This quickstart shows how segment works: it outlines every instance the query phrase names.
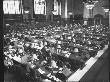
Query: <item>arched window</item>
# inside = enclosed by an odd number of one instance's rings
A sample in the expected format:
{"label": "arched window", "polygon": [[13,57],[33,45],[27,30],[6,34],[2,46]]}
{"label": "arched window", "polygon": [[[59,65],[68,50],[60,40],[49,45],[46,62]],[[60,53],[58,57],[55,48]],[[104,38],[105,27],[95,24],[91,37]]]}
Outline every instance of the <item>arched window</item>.
{"label": "arched window", "polygon": [[57,15],[61,15],[61,2],[57,0],[54,0],[54,13],[52,14]]}
{"label": "arched window", "polygon": [[34,10],[35,14],[45,14],[46,16],[46,1],[44,0],[34,0]]}
{"label": "arched window", "polygon": [[4,14],[21,14],[22,12],[22,8],[20,7],[22,7],[21,3],[22,5],[21,0],[4,0],[3,3],[3,8]]}

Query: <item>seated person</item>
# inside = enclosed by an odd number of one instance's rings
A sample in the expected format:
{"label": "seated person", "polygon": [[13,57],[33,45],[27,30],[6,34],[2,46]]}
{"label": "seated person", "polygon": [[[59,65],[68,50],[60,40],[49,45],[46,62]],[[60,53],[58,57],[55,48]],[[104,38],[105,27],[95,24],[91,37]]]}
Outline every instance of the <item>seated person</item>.
{"label": "seated person", "polygon": [[56,61],[52,60],[51,61],[51,67],[54,68],[58,68]]}
{"label": "seated person", "polygon": [[63,65],[63,62],[60,60],[57,61],[57,66],[59,67],[63,67],[64,63]]}

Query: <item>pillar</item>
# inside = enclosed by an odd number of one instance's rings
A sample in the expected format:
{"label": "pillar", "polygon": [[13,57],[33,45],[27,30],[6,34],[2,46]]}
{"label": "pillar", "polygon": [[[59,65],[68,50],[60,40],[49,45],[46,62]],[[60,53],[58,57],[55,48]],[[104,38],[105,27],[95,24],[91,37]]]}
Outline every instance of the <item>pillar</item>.
{"label": "pillar", "polygon": [[67,0],[65,0],[65,20],[67,20]]}
{"label": "pillar", "polygon": [[53,8],[53,1],[55,0],[46,0],[46,19],[47,21],[51,21],[52,14]]}
{"label": "pillar", "polygon": [[109,28],[110,26],[110,10],[109,12]]}

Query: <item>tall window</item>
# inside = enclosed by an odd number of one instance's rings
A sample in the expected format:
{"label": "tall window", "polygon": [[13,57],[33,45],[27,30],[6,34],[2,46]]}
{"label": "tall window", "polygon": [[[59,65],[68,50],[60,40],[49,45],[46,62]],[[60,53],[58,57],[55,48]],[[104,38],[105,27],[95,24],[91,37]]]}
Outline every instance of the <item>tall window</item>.
{"label": "tall window", "polygon": [[61,2],[57,0],[54,0],[54,13],[52,14],[57,15],[61,15]]}
{"label": "tall window", "polygon": [[46,1],[44,0],[34,0],[34,10],[35,14],[45,14],[46,16]]}
{"label": "tall window", "polygon": [[3,3],[3,8],[4,14],[21,14],[22,12],[22,7],[21,9],[22,5],[20,4],[23,4],[19,1],[21,0],[4,0]]}
{"label": "tall window", "polygon": [[58,15],[58,1],[56,0],[54,0],[54,13],[52,14],[57,15]]}

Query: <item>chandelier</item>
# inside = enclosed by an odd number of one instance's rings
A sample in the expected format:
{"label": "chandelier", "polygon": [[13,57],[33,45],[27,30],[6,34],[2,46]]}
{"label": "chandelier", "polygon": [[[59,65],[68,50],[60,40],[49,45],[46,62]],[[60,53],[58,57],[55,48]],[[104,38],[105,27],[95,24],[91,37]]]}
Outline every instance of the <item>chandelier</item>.
{"label": "chandelier", "polygon": [[39,5],[44,4],[45,4],[45,0],[39,0],[38,3]]}
{"label": "chandelier", "polygon": [[106,13],[107,11],[108,13],[109,9],[108,6],[104,6],[102,7]]}
{"label": "chandelier", "polygon": [[99,1],[97,0],[96,0],[91,1],[95,4]]}
{"label": "chandelier", "polygon": [[87,10],[88,9],[92,9],[94,6],[98,1],[99,0],[87,0],[84,2],[86,5]]}
{"label": "chandelier", "polygon": [[29,10],[26,10],[23,12],[28,13],[29,13]]}
{"label": "chandelier", "polygon": [[88,9],[92,9],[94,6],[94,4],[87,4],[86,7]]}

